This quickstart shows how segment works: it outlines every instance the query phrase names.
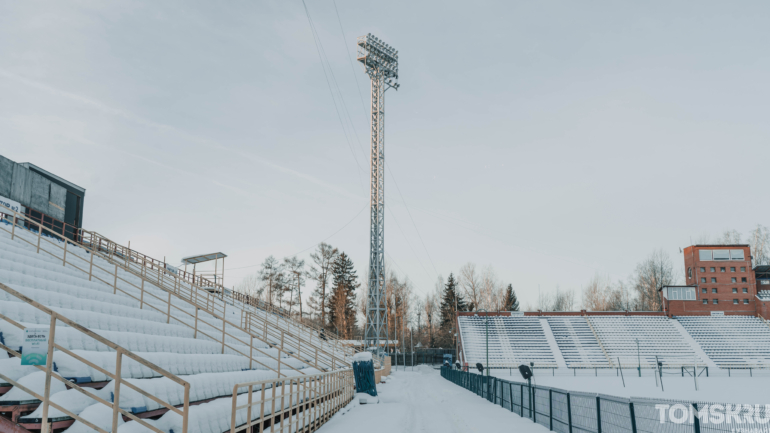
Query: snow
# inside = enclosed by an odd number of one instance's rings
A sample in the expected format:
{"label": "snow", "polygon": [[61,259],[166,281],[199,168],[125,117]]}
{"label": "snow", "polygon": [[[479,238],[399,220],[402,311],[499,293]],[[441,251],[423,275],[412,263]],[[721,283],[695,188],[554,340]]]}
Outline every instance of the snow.
{"label": "snow", "polygon": [[357,353],[352,357],[352,361],[355,362],[369,361],[373,360],[371,352],[364,351],[362,352]]}
{"label": "snow", "polygon": [[[17,382],[21,385],[42,396],[45,390],[45,385],[46,373],[43,371],[37,371],[20,378]],[[38,399],[17,387],[13,387],[10,391],[0,397],[0,404],[5,402],[34,401]],[[50,390],[51,394],[66,390],[64,383],[52,377]],[[54,374],[58,376],[55,372]]]}
{"label": "snow", "polygon": [[[113,417],[112,408],[103,404],[97,403],[97,404],[89,406],[78,415],[83,418],[108,432],[112,430],[112,423]],[[77,421],[65,431],[69,433],[92,433],[95,431],[80,421]],[[125,424],[124,423],[122,416],[118,416],[118,426]]]}
{"label": "snow", "polygon": [[[50,401],[75,414],[79,414],[86,408],[96,403],[96,401],[75,389],[61,391],[51,395]],[[107,401],[111,401],[110,392],[102,390],[96,390],[92,388],[83,388],[84,391],[101,398]],[[28,422],[36,422],[32,419],[41,419],[43,408],[41,404],[35,411],[28,415],[21,417],[22,422],[29,420]],[[59,418],[70,418],[65,413],[50,405],[48,413],[48,418],[52,420]]]}
{"label": "snow", "polygon": [[[35,366],[21,366],[21,359],[14,357],[15,358],[0,359],[0,373],[15,381],[29,374],[39,371]],[[4,382],[1,378],[0,382]]]}
{"label": "snow", "polygon": [[485,433],[515,431],[519,433],[546,433],[548,429],[533,423],[460,387],[441,377],[439,371],[427,366],[421,365],[410,371],[392,371],[390,380],[385,384],[378,384],[379,404],[360,404],[357,398],[319,429],[319,433],[358,433],[364,431],[368,433],[414,432],[429,433]]}

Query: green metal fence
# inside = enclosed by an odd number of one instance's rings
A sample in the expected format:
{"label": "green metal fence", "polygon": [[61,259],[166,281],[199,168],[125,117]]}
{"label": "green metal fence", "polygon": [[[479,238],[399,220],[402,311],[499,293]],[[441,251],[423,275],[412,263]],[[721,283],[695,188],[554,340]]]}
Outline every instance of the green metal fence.
{"label": "green metal fence", "polygon": [[[626,398],[572,391],[540,386],[534,386],[444,367],[440,370],[442,377],[524,418],[528,418],[552,431],[563,433],[713,433],[745,431],[770,432],[770,405],[756,405],[752,406],[639,398]],[[715,407],[734,413],[735,417],[723,416],[722,422],[707,409]],[[746,423],[746,415],[755,420],[753,425]],[[698,413],[706,407],[706,415],[699,417]],[[661,410],[661,405],[665,405],[667,409]],[[668,410],[673,407],[673,416]]]}

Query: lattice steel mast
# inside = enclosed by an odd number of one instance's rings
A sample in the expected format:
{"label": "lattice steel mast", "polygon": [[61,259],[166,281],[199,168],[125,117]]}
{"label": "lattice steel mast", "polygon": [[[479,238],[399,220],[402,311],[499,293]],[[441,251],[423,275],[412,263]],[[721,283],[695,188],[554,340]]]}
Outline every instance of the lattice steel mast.
{"label": "lattice steel mast", "polygon": [[371,133],[370,174],[370,253],[368,287],[368,296],[365,338],[365,347],[380,350],[383,343],[387,348],[388,334],[388,319],[385,289],[384,248],[384,179],[385,175],[384,148],[384,92],[390,88],[398,89],[398,58],[397,51],[369,33],[368,35],[357,38],[358,51],[357,60],[363,64],[371,82]]}

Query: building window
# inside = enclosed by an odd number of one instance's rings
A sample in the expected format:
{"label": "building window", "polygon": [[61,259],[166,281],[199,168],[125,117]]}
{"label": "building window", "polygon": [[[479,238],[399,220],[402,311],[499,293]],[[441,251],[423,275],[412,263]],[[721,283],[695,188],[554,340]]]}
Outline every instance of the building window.
{"label": "building window", "polygon": [[707,288],[702,288],[702,293],[704,293],[704,294],[708,292]]}
{"label": "building window", "polygon": [[749,304],[749,299],[744,299],[743,302],[745,304]]}
{"label": "building window", "polygon": [[712,277],[711,280],[712,283],[716,283],[717,281],[718,280],[714,277]]}
{"label": "building window", "polygon": [[712,261],[712,251],[710,250],[699,250],[699,260],[702,261]]}
{"label": "building window", "polygon": [[[716,261],[721,261],[730,260],[730,250],[713,250],[713,260]],[[742,250],[737,250],[741,251],[742,254]]]}
{"label": "building window", "polygon": [[747,277],[742,277],[741,280],[741,282],[747,282]]}
{"label": "building window", "polygon": [[737,305],[738,303],[739,305],[739,301],[738,299],[734,299],[733,302],[733,304]]}
{"label": "building window", "polygon": [[731,267],[730,270],[732,272],[736,272],[736,268],[735,267]]}
{"label": "building window", "polygon": [[710,272],[716,272],[716,268],[714,267],[710,267]]}
{"label": "building window", "polygon": [[724,267],[720,267],[720,272],[726,272],[726,268]]}
{"label": "building window", "polygon": [[702,272],[702,273],[706,271],[705,267],[700,267],[700,272]]}
{"label": "building window", "polygon": [[713,304],[718,304],[718,299],[713,299],[713,303],[712,301]]}
{"label": "building window", "polygon": [[737,278],[736,277],[732,277],[731,280],[732,283],[737,282]]}
{"label": "building window", "polygon": [[747,288],[743,288],[742,291],[744,293],[748,293],[748,289]]}
{"label": "building window", "polygon": [[745,260],[744,255],[744,251],[741,249],[737,250],[730,250],[730,251],[731,260],[737,260],[741,261]]}
{"label": "building window", "polygon": [[733,288],[732,291],[732,293],[738,293],[738,289],[737,288]]}
{"label": "building window", "polygon": [[688,267],[688,279],[691,279],[692,277],[692,268],[690,267]]}
{"label": "building window", "polygon": [[717,292],[718,294],[717,288],[712,288],[712,293],[716,294]]}
{"label": "building window", "polygon": [[708,299],[703,299],[703,304],[707,304],[709,303]]}
{"label": "building window", "polygon": [[702,283],[706,283],[706,278],[704,277],[702,277],[701,280]]}
{"label": "building window", "polygon": [[741,267],[741,272],[745,272],[746,271],[746,267]]}

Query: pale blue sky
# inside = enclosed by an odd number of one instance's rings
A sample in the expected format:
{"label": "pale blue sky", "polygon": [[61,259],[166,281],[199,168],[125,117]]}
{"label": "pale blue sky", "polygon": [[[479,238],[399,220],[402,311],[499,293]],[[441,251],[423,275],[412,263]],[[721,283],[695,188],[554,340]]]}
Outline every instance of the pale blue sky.
{"label": "pale blue sky", "polygon": [[[0,154],[19,162],[30,161],[86,188],[85,226],[171,263],[188,254],[220,250],[228,254],[227,269],[259,264],[269,253],[281,257],[307,249],[352,222],[327,241],[349,253],[363,275],[368,257],[368,209],[358,214],[368,204],[368,80],[359,65],[350,66],[356,36],[372,32],[399,50],[401,90],[386,93],[386,159],[411,213],[411,218],[389,173],[387,179],[386,251],[400,273],[407,274],[420,294],[432,288],[437,273],[446,276],[468,261],[493,266],[502,280],[513,283],[524,303],[535,301],[538,289],[581,288],[596,272],[623,279],[655,248],[664,248],[681,267],[678,249],[703,233],[715,234],[729,228],[745,233],[757,223],[770,225],[768,200],[770,65],[767,48],[770,7],[766,2],[380,2],[337,0],[345,41],[331,0],[306,1],[355,130],[347,124],[348,143],[336,112],[301,1],[274,2],[140,2],[0,2]],[[234,283],[257,267],[228,271],[226,283]]]}

